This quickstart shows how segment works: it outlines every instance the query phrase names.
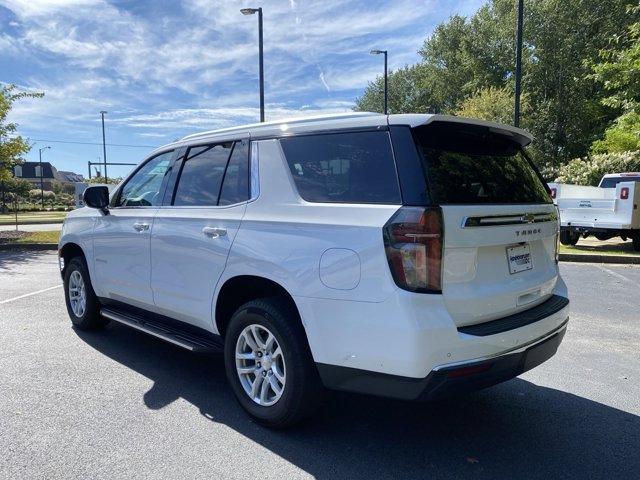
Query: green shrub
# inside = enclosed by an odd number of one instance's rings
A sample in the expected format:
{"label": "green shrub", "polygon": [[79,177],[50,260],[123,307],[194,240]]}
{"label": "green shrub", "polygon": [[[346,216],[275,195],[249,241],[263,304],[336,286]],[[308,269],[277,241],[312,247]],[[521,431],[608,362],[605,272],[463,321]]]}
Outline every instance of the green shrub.
{"label": "green shrub", "polygon": [[630,112],[619,117],[605,132],[603,139],[595,141],[592,145],[592,151],[595,153],[606,153],[630,151],[636,150],[640,148],[640,114],[636,112]]}
{"label": "green shrub", "polygon": [[597,186],[603,175],[610,173],[633,172],[640,172],[640,151],[630,151],[624,152],[601,154],[596,154],[589,157],[571,160],[568,164],[561,166],[558,170],[555,182],[581,185],[586,185]]}

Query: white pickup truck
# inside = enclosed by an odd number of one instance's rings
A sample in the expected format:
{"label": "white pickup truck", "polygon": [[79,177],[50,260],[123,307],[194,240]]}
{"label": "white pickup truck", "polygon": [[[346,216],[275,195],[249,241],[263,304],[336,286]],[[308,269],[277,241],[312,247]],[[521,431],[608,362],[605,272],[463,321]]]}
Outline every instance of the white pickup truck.
{"label": "white pickup truck", "polygon": [[623,240],[632,239],[634,251],[640,251],[640,213],[637,206],[640,201],[640,172],[632,173],[617,173],[604,175],[597,187],[552,183],[548,184],[554,202],[559,209],[561,225],[560,242],[564,245],[575,245],[581,236],[585,238],[592,235],[601,241],[620,236]]}

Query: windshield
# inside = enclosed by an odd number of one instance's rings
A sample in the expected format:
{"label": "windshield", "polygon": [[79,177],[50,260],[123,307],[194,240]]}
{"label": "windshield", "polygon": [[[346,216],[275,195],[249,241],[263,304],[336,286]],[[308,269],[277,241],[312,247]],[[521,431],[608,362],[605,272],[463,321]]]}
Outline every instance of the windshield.
{"label": "windshield", "polygon": [[548,203],[552,202],[547,190],[539,175],[518,144],[501,135],[491,132],[488,128],[471,125],[435,122],[429,125],[415,129],[414,134],[428,181],[431,196],[436,203],[445,204],[485,204],[498,203],[503,204]]}
{"label": "windshield", "polygon": [[603,178],[600,185],[601,188],[616,188],[618,183],[623,182],[640,182],[640,175],[636,176],[614,177]]}

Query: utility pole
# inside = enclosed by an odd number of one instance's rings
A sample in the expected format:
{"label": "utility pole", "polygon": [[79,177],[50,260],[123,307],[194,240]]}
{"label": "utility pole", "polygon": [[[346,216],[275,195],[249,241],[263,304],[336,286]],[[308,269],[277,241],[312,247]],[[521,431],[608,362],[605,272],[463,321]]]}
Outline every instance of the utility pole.
{"label": "utility pole", "polygon": [[516,41],[516,50],[515,93],[514,116],[514,126],[519,127],[520,121],[520,100],[521,94],[522,58],[523,27],[523,18],[524,0],[518,0],[517,24]]}
{"label": "utility pole", "polygon": [[41,209],[44,210],[44,200],[43,177],[42,156],[43,149],[44,150],[52,148],[50,146],[46,146],[39,149],[39,167],[40,173],[39,178],[40,176],[41,196]]}
{"label": "utility pole", "polygon": [[107,181],[107,162],[106,151],[105,132],[104,115],[109,112],[105,111],[101,111],[102,130],[103,144],[103,153],[104,169],[104,173],[105,181]]}

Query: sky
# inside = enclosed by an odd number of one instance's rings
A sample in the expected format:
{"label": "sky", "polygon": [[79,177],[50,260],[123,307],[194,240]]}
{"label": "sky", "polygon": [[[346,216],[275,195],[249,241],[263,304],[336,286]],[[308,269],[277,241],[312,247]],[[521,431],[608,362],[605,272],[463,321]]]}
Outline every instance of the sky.
{"label": "sky", "polygon": [[[34,145],[26,160],[38,160],[38,148],[52,146],[43,152],[43,160],[52,162],[59,170],[70,170],[87,175],[87,162],[102,159],[100,110],[106,110],[105,122],[108,162],[139,163],[152,149],[191,133],[256,122],[259,118],[257,16],[243,16],[239,10],[244,7],[264,7],[265,110],[267,120],[351,110],[368,83],[383,72],[383,57],[368,54],[371,49],[387,49],[390,70],[418,61],[418,50],[437,25],[454,14],[472,15],[484,0],[360,0],[271,0],[267,1],[215,0],[154,1],[111,0],[0,0],[0,81],[30,91],[45,92],[44,98],[16,102],[9,119],[19,124],[19,133]],[[110,167],[109,176],[124,176],[132,167]]]}

